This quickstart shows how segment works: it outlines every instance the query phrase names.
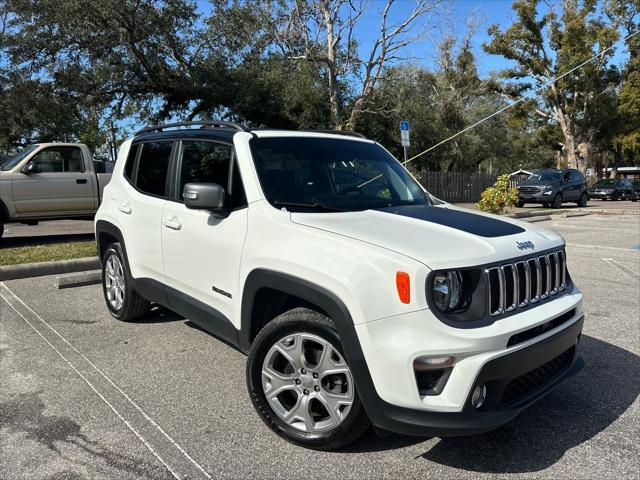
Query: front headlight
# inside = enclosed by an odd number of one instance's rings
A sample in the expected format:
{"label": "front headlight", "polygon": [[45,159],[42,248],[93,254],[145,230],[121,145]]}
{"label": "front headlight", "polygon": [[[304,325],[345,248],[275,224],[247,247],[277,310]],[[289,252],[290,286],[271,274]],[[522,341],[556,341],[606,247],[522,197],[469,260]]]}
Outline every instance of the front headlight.
{"label": "front headlight", "polygon": [[435,304],[440,311],[445,312],[451,312],[457,309],[460,305],[462,297],[463,283],[462,277],[459,271],[452,270],[439,272],[434,275],[432,282],[432,297]]}

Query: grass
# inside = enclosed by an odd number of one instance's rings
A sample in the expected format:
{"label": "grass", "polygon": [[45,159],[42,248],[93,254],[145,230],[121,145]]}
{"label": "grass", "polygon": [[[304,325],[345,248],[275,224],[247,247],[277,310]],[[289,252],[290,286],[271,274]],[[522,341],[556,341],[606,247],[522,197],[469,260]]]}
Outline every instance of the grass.
{"label": "grass", "polygon": [[95,241],[86,241],[84,242],[76,242],[49,244],[7,248],[0,248],[0,266],[58,260],[63,260],[96,256],[96,245]]}

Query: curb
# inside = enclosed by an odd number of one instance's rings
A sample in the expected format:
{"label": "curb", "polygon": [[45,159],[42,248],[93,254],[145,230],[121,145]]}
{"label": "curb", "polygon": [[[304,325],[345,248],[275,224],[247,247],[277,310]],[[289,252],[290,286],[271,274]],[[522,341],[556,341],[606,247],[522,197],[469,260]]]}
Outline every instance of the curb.
{"label": "curb", "polygon": [[101,284],[102,282],[102,270],[91,270],[89,271],[60,276],[56,278],[58,289],[63,289],[92,285]]}
{"label": "curb", "polygon": [[33,277],[57,274],[79,272],[99,269],[101,266],[97,256],[76,259],[55,261],[42,262],[4,266],[0,267],[0,281],[10,280]]}
{"label": "curb", "polygon": [[546,221],[550,220],[553,218],[549,215],[544,215],[542,216],[537,216],[529,218],[525,218],[522,220],[531,223]]}

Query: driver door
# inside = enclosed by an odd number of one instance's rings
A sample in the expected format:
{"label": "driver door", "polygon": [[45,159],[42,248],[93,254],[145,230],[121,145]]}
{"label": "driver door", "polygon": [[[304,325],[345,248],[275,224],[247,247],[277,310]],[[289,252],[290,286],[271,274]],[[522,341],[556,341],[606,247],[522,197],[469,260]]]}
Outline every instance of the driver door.
{"label": "driver door", "polygon": [[72,146],[56,146],[44,148],[29,161],[37,166],[37,172],[28,174],[18,173],[13,176],[13,193],[14,203],[18,216],[45,216],[74,215],[94,212],[96,208],[96,194],[92,174],[85,171],[81,148]]}

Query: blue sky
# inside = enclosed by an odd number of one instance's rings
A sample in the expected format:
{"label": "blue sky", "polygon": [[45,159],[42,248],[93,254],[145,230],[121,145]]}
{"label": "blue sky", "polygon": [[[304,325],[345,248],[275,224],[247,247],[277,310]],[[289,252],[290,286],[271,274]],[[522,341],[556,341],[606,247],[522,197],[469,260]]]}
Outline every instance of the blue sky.
{"label": "blue sky", "polygon": [[[432,66],[435,53],[435,42],[445,34],[452,33],[460,38],[466,31],[466,21],[471,16],[479,20],[479,27],[473,38],[474,51],[480,75],[484,77],[494,71],[509,67],[509,62],[500,56],[490,55],[483,51],[482,44],[490,39],[486,32],[489,26],[496,23],[504,30],[514,21],[515,15],[511,7],[513,0],[445,0],[444,13],[426,19],[427,33],[424,40],[416,42],[404,50],[403,56],[415,62]],[[361,18],[356,31],[356,38],[360,45],[361,56],[367,56],[373,42],[379,33],[380,12],[386,4],[386,0],[369,0],[367,10]],[[405,18],[416,4],[415,0],[396,0],[390,12],[389,21],[399,21]],[[209,0],[196,0],[201,13],[207,14],[210,10]],[[622,43],[613,60],[620,61],[626,58],[626,52]],[[542,13],[546,12],[545,2],[541,2],[540,8]],[[551,5],[560,1],[550,0]]]}

